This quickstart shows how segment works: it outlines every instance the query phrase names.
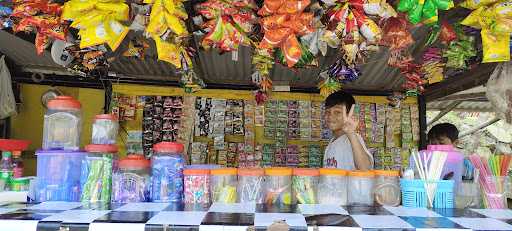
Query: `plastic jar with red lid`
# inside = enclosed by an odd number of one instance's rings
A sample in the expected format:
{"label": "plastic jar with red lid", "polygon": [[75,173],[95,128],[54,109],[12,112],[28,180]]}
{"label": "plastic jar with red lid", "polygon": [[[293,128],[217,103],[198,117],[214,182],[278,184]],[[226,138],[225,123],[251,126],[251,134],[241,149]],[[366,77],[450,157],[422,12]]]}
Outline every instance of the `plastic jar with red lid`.
{"label": "plastic jar with red lid", "polygon": [[129,155],[125,158],[119,160],[118,167],[113,176],[112,183],[112,202],[128,203],[129,202],[150,202],[150,182],[151,162],[140,155]]}
{"label": "plastic jar with red lid", "polygon": [[81,105],[79,101],[70,96],[57,96],[56,98],[49,101],[47,105],[47,110],[44,117],[43,139],[43,143],[42,145],[44,150],[72,150],[74,151],[79,150],[82,120],[81,115]]}
{"label": "plastic jar with red lid", "polygon": [[118,119],[115,115],[111,114],[101,114],[95,116],[93,125],[92,130],[92,144],[114,144],[116,143],[119,126]]}

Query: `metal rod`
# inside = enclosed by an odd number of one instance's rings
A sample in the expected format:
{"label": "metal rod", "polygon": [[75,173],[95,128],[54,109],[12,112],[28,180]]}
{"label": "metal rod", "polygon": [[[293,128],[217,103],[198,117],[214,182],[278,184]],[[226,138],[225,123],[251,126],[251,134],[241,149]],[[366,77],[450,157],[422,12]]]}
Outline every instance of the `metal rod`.
{"label": "metal rod", "polygon": [[426,102],[426,98],[422,95],[421,94],[418,98],[418,105],[419,117],[420,137],[420,149],[425,149],[427,145],[427,129]]}
{"label": "metal rod", "polygon": [[496,117],[478,126],[473,128],[468,131],[464,132],[460,135],[459,134],[459,139],[465,136],[470,135],[476,132],[493,124],[499,121],[500,119]]}
{"label": "metal rod", "polygon": [[438,114],[437,114],[435,118],[434,118],[430,121],[427,123],[427,127],[429,126],[440,119],[445,115],[451,111],[463,102],[461,101],[455,101],[449,105],[448,106],[448,107],[443,110]]}

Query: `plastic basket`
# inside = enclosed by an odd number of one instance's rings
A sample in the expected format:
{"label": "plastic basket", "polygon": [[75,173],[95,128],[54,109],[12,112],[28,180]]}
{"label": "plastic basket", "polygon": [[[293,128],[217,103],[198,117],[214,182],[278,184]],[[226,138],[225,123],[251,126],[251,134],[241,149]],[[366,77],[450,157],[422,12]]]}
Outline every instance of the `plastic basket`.
{"label": "plastic basket", "polygon": [[[402,193],[402,203],[404,207],[421,208],[427,208],[427,195],[424,182],[425,181],[417,179],[413,180],[401,179],[400,182]],[[437,185],[436,192],[434,197],[433,206],[435,208],[454,208],[454,180],[441,180],[437,181]]]}

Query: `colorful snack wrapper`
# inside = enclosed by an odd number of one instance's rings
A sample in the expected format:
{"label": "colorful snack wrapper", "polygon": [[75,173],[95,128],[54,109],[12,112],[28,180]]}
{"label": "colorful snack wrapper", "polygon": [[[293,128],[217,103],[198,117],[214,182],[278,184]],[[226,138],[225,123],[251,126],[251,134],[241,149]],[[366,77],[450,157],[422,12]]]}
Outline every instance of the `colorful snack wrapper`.
{"label": "colorful snack wrapper", "polygon": [[421,22],[425,24],[433,24],[437,23],[438,19],[438,10],[448,10],[454,7],[454,4],[452,0],[400,0],[397,9],[401,12],[407,12],[408,19],[412,24],[416,24]]}

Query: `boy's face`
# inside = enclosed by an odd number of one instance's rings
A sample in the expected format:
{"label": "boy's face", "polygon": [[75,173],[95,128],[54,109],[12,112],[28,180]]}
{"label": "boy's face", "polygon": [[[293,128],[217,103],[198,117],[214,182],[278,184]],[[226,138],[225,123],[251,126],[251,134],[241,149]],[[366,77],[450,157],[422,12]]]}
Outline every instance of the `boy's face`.
{"label": "boy's face", "polygon": [[328,128],[332,131],[337,131],[341,129],[343,129],[343,125],[344,123],[342,115],[345,105],[336,105],[334,106],[326,109],[325,114],[325,120]]}
{"label": "boy's face", "polygon": [[428,141],[432,145],[455,145],[455,142],[452,142],[451,139],[446,136],[441,136]]}

